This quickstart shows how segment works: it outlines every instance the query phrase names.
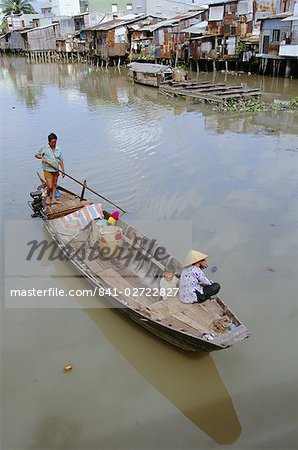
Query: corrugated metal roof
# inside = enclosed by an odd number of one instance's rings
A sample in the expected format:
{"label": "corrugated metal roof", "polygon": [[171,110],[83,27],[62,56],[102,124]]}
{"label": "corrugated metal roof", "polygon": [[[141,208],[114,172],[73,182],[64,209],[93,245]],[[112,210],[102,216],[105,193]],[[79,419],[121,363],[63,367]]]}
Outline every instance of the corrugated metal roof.
{"label": "corrugated metal roof", "polygon": [[209,9],[210,7],[210,6],[224,4],[233,2],[238,3],[239,0],[214,0],[216,1],[209,0],[208,5],[209,3]]}
{"label": "corrugated metal roof", "polygon": [[268,17],[258,19],[258,20],[263,21],[265,20],[280,19],[286,18],[292,15],[292,13],[288,12],[282,12],[284,13],[279,13],[271,15],[272,16],[266,16]]}
{"label": "corrugated metal roof", "polygon": [[192,41],[197,40],[201,40],[205,38],[214,38],[217,36],[210,34],[206,34],[198,37],[192,38],[189,39]]}
{"label": "corrugated metal roof", "polygon": [[182,30],[182,32],[196,34],[202,34],[203,31],[206,30],[207,26],[208,26],[208,22],[207,21],[203,21],[201,22],[196,24]]}
{"label": "corrugated metal roof", "polygon": [[46,25],[44,26],[31,28],[20,32],[22,33],[20,34],[27,33],[48,28],[57,26],[60,24],[58,23],[51,23],[53,24]]}
{"label": "corrugated metal roof", "polygon": [[206,9],[208,9],[204,6],[200,7],[197,10],[189,11],[185,13],[175,16],[169,20],[179,20],[179,21],[184,19],[191,18],[199,14]]}
{"label": "corrugated metal roof", "polygon": [[133,62],[128,65],[128,67],[133,71],[138,72],[155,74],[162,73],[173,73],[173,70],[171,66],[158,64],[142,63]]}
{"label": "corrugated metal roof", "polygon": [[246,38],[242,38],[241,40],[246,43],[251,44],[255,44],[259,43],[260,36],[258,35],[253,35],[251,36]]}
{"label": "corrugated metal roof", "polygon": [[286,18],[282,19],[283,23],[285,21],[298,21],[298,16],[292,15]]}
{"label": "corrugated metal roof", "polygon": [[86,28],[85,32],[86,31],[106,31],[111,30],[120,26],[121,26],[136,22],[143,19],[147,17],[146,15],[141,15],[133,19],[125,20],[124,18],[120,19],[115,19],[105,22],[101,22],[98,24],[92,27]]}
{"label": "corrugated metal roof", "polygon": [[162,21],[152,25],[142,27],[141,30],[144,31],[148,31],[152,32],[158,29],[163,27],[172,26],[177,23],[178,23],[183,20],[194,17],[207,9],[209,9],[204,6],[203,5],[200,9],[193,11],[189,11],[186,13],[181,14],[173,17],[169,19]]}
{"label": "corrugated metal roof", "polygon": [[103,23],[98,24],[89,28],[86,28],[86,31],[90,30],[97,31],[105,31],[121,26],[126,23],[125,21],[118,19],[114,19]]}

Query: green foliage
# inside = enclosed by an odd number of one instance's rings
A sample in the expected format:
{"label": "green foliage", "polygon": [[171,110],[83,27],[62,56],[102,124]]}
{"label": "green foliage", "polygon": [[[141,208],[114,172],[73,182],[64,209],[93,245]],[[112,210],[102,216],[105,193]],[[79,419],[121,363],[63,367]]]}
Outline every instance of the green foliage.
{"label": "green foliage", "polygon": [[246,46],[245,42],[244,42],[240,40],[239,40],[236,46],[236,53],[238,60],[242,55],[242,53],[246,50]]}
{"label": "green foliage", "polygon": [[263,102],[259,100],[253,100],[251,99],[246,101],[244,100],[229,99],[225,101],[222,105],[214,107],[213,110],[232,112],[248,112],[271,111],[294,110],[298,110],[298,97],[297,97],[292,99],[292,100],[288,102],[268,103]]}
{"label": "green foliage", "polygon": [[296,97],[292,99],[290,103],[292,106],[292,107],[297,108],[298,108],[298,97]]}
{"label": "green foliage", "polygon": [[179,65],[175,67],[175,70],[181,72],[187,72],[189,70],[187,66],[185,65]]}
{"label": "green foliage", "polygon": [[36,12],[32,5],[26,0],[3,0],[0,4],[0,8],[5,17],[6,17],[13,14],[22,14],[20,13],[28,14],[32,14],[36,13]]}
{"label": "green foliage", "polygon": [[1,31],[4,35],[5,34],[8,28],[8,26],[6,20],[2,20],[2,22],[0,26],[1,27]]}

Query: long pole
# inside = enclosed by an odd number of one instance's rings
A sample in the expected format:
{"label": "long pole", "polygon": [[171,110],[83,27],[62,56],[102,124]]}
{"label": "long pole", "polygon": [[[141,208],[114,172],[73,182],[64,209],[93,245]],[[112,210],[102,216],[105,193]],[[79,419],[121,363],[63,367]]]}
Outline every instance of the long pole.
{"label": "long pole", "polygon": [[79,181],[73,177],[59,169],[57,169],[52,165],[48,162],[46,161],[47,164],[51,167],[59,172],[63,175],[64,175],[91,192],[109,203],[119,209],[124,213],[126,212],[126,211],[106,198],[95,191],[87,186],[86,184]]}

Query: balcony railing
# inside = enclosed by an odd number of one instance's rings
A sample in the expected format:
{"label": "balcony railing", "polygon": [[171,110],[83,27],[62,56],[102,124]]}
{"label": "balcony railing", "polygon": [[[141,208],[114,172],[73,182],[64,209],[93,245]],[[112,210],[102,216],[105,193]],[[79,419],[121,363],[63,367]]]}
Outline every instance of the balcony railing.
{"label": "balcony railing", "polygon": [[292,44],[281,44],[279,48],[279,56],[290,57],[294,57],[298,58],[298,43],[296,44]]}

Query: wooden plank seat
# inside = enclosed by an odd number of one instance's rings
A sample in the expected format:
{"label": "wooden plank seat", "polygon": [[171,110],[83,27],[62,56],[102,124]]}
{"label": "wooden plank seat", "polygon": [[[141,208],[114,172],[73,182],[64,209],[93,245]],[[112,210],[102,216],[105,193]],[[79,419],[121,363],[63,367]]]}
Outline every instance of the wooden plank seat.
{"label": "wooden plank seat", "polygon": [[156,302],[150,306],[150,311],[152,311],[154,315],[156,315],[155,314],[161,318],[169,317],[174,314],[177,313],[181,312],[187,309],[187,305],[184,303],[180,301],[179,296],[173,296]]}
{"label": "wooden plank seat", "polygon": [[176,317],[171,317],[169,318],[162,319],[161,318],[160,323],[174,330],[187,334],[197,337],[197,336],[200,332],[197,327],[193,327],[189,324],[183,321]]}
{"label": "wooden plank seat", "polygon": [[136,305],[136,303],[142,306],[149,306],[153,303],[151,299],[144,295],[139,295],[134,298],[132,294],[133,294],[134,290],[134,286],[130,283],[118,273],[116,271],[114,268],[104,269],[104,270],[100,272],[100,278],[108,285],[113,289],[117,290],[121,296],[127,298],[127,301],[132,300]]}
{"label": "wooden plank seat", "polygon": [[196,330],[197,335],[199,333],[209,333],[210,331],[210,327],[201,320],[194,320],[189,311],[182,311],[184,312],[177,313],[172,316],[175,319],[179,320],[187,326],[189,326],[195,330]]}
{"label": "wooden plank seat", "polygon": [[58,218],[65,215],[76,211],[84,206],[84,203],[80,201],[80,196],[75,196],[67,191],[63,190],[58,186],[61,195],[59,199],[61,203],[60,204],[48,205],[43,200],[43,205],[46,215],[51,219]]}

